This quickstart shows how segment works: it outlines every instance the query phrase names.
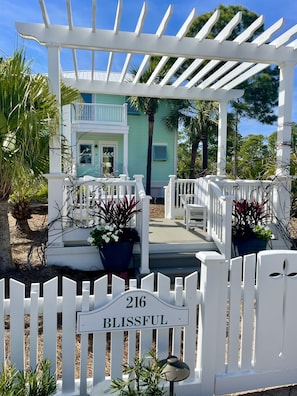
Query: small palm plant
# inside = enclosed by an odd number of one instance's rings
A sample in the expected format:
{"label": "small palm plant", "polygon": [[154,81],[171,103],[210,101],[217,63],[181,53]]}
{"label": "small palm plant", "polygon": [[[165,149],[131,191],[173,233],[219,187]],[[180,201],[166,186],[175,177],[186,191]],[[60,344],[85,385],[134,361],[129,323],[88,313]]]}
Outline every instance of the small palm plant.
{"label": "small palm plant", "polygon": [[4,366],[0,375],[0,396],[48,396],[53,395],[56,390],[56,384],[55,375],[50,372],[50,360],[45,360],[33,370],[26,371],[18,371],[14,366],[10,367]]}
{"label": "small palm plant", "polygon": [[147,355],[140,358],[139,357],[135,357],[132,365],[123,365],[123,374],[127,376],[127,379],[112,379],[111,386],[111,390],[115,392],[118,391],[120,396],[139,396],[143,395],[152,396],[163,396],[166,392],[160,382],[165,379],[162,375],[163,365],[161,365],[159,360],[158,360],[154,351],[149,351]]}

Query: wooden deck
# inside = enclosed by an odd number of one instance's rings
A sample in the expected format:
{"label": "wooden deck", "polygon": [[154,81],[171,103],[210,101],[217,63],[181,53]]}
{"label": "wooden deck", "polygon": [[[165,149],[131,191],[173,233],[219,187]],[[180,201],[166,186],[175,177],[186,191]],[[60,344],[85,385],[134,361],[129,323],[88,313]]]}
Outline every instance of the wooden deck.
{"label": "wooden deck", "polygon": [[187,231],[183,220],[171,220],[158,218],[156,219],[150,219],[149,230],[149,245],[150,253],[158,252],[159,253],[188,251],[190,252],[202,250],[216,250],[215,243],[206,240],[207,234],[200,228],[191,229]]}
{"label": "wooden deck", "polygon": [[217,250],[216,245],[211,241],[206,241],[206,234],[202,229],[197,228],[187,231],[183,220],[171,220],[159,218],[151,218],[149,226],[149,267],[152,272],[161,272],[173,278],[177,276],[184,276],[191,273],[196,270],[200,271],[200,262],[196,259],[195,254],[200,251],[205,250]]}

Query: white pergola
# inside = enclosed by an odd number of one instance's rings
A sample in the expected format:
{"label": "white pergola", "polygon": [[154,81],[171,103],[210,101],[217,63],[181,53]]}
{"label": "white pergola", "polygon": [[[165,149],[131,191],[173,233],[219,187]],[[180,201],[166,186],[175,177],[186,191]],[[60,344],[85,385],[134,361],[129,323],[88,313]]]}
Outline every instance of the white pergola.
{"label": "white pergola", "polygon": [[[241,20],[241,13],[236,14],[214,39],[206,38],[209,32],[219,18],[219,11],[215,11],[195,37],[186,37],[190,26],[197,16],[194,8],[175,36],[166,35],[166,28],[174,8],[169,6],[155,34],[143,33],[143,25],[148,11],[147,3],[143,4],[135,30],[130,32],[119,30],[122,11],[122,0],[118,0],[118,5],[113,29],[105,30],[97,28],[96,14],[97,10],[96,0],[92,0],[92,25],[87,27],[76,27],[73,23],[71,1],[66,0],[68,19],[68,25],[51,25],[44,0],[39,0],[43,19],[43,24],[16,22],[17,30],[22,37],[36,40],[48,49],[48,74],[53,92],[60,98],[60,84],[61,72],[60,55],[62,50],[71,49],[74,67],[74,78],[66,78],[65,83],[87,92],[168,98],[178,98],[208,100],[219,102],[220,115],[219,120],[217,174],[225,176],[227,127],[227,108],[229,100],[243,96],[243,91],[236,89],[240,83],[255,75],[270,65],[278,65],[280,70],[278,117],[277,176],[285,178],[289,175],[291,129],[294,76],[294,69],[297,62],[297,24],[284,32],[279,33],[285,21],[281,18],[255,39],[248,41],[256,30],[264,24],[262,15],[232,41],[227,39]],[[61,148],[59,130],[52,146],[50,172],[54,175],[62,172],[57,153]],[[92,51],[89,78],[78,69],[77,50]],[[96,79],[95,58],[107,53],[109,57],[104,79]],[[116,53],[126,53],[118,82],[111,78],[113,67],[113,60]],[[160,61],[146,83],[142,83],[140,79],[152,56],[160,56]],[[132,81],[127,78],[133,59],[141,57],[137,74]],[[156,79],[171,57],[176,60],[161,80]],[[187,60],[191,60],[190,64],[178,78],[174,77],[176,72]]]}
{"label": "white pergola", "polygon": [[[297,62],[297,37],[297,24],[282,34],[278,34],[284,22],[282,18],[268,28],[259,36],[251,42],[247,42],[253,34],[262,24],[265,17],[261,16],[231,42],[228,38],[233,30],[241,21],[241,13],[236,14],[214,39],[206,39],[209,32],[219,18],[219,11],[215,11],[195,37],[186,37],[189,28],[197,16],[194,8],[175,36],[166,35],[166,28],[174,8],[169,6],[155,34],[148,34],[142,32],[148,8],[146,3],[143,4],[135,31],[129,32],[119,30],[122,10],[122,0],[118,0],[118,4],[113,30],[98,29],[96,22],[97,0],[92,0],[92,25],[88,27],[75,27],[73,23],[71,1],[66,0],[68,19],[68,26],[51,25],[44,0],[39,0],[44,24],[16,23],[17,30],[22,37],[35,40],[48,48],[48,73],[52,88],[56,95],[60,98],[60,78],[61,74],[60,53],[63,49],[72,49],[75,79],[66,78],[64,82],[86,92],[140,96],[167,98],[179,98],[219,101],[220,110],[217,175],[225,175],[227,112],[228,101],[243,95],[241,90],[235,89],[238,85],[272,64],[280,66],[280,74],[278,128],[277,175],[287,176],[289,163],[293,89],[294,81],[294,68]],[[88,50],[92,52],[90,79],[81,78],[77,60],[77,50]],[[103,80],[95,80],[95,56],[109,52],[108,66]],[[110,77],[115,53],[125,53],[126,57],[118,81],[112,81]],[[145,71],[151,56],[160,56],[160,61],[146,84],[140,82],[141,75]],[[126,78],[134,55],[141,55],[142,59],[134,80],[130,81]],[[171,57],[177,59],[160,81],[155,80]],[[189,59],[193,61],[180,77],[175,78],[175,72]],[[51,163],[51,172],[59,172],[61,169],[56,157]],[[203,78],[215,70],[207,79]]]}

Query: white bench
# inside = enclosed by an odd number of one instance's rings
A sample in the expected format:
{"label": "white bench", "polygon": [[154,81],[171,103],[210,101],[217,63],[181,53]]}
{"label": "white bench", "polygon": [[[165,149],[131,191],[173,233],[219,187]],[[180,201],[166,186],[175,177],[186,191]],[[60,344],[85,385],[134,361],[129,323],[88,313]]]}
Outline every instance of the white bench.
{"label": "white bench", "polygon": [[197,198],[195,194],[185,194],[181,196],[181,202],[185,210],[184,219],[186,226],[186,230],[189,230],[190,228],[201,227],[205,233],[206,232],[207,224],[207,206],[201,203],[197,203]]}

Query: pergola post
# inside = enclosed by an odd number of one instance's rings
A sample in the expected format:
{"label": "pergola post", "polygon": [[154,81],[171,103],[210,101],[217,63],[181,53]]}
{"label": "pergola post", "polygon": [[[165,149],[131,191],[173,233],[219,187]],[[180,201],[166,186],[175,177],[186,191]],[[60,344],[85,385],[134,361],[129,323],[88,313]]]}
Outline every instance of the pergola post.
{"label": "pergola post", "polygon": [[276,176],[279,183],[276,196],[276,210],[278,219],[286,225],[288,224],[290,217],[290,197],[291,189],[290,168],[291,138],[292,113],[294,78],[294,71],[295,63],[286,63],[280,65],[279,101],[278,108],[278,120],[277,143],[277,163]]}
{"label": "pergola post", "polygon": [[227,110],[228,102],[226,101],[222,101],[220,102],[219,103],[219,112],[218,135],[218,140],[217,163],[217,175],[220,176],[225,176],[226,174],[226,158],[227,136]]}
{"label": "pergola post", "polygon": [[[61,218],[63,203],[63,184],[64,176],[62,173],[62,163],[61,140],[61,123],[60,116],[56,129],[55,134],[51,137],[50,142],[49,156],[50,162],[50,174],[46,175],[48,182],[48,200],[51,204],[48,207],[48,222],[49,224],[53,223],[53,226],[49,228],[48,235],[48,246],[63,246],[62,220]],[[61,94],[60,71],[60,46],[48,46],[48,77],[51,90],[53,94],[55,94],[57,101],[57,105],[59,113],[61,112]]]}
{"label": "pergola post", "polygon": [[[56,46],[48,46],[48,77],[50,86],[52,93],[56,95],[58,109],[61,113],[61,94],[60,71],[60,47]],[[62,161],[61,156],[61,144],[60,121],[57,126],[56,132],[54,136],[52,136],[50,143],[50,173],[61,173],[61,165]]]}

